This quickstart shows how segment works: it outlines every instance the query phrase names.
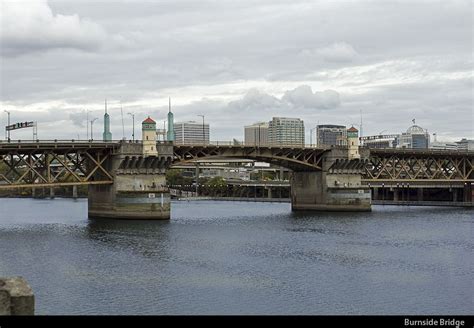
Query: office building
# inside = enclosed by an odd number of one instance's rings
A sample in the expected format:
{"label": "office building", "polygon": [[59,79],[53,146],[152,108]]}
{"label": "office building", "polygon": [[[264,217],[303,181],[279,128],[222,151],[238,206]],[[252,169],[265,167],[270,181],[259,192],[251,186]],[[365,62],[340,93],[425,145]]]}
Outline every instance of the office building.
{"label": "office building", "polygon": [[209,139],[210,133],[209,124],[205,124],[192,121],[186,122],[180,122],[174,123],[174,132],[175,144],[209,144]]}
{"label": "office building", "polygon": [[273,117],[269,123],[268,136],[269,143],[272,145],[297,146],[302,146],[305,144],[304,127],[304,123],[300,118]]}
{"label": "office building", "polygon": [[414,124],[414,125],[408,128],[406,133],[402,133],[400,136],[397,147],[400,148],[425,149],[429,148],[430,141],[430,137],[427,131],[419,126]]}
{"label": "office building", "polygon": [[244,127],[244,141],[245,145],[267,145],[269,142],[269,122],[259,122],[252,125]]}
{"label": "office building", "polygon": [[316,131],[316,138],[318,147],[343,146],[347,145],[347,131],[346,126],[340,125],[333,125],[327,124],[325,125],[318,125]]}

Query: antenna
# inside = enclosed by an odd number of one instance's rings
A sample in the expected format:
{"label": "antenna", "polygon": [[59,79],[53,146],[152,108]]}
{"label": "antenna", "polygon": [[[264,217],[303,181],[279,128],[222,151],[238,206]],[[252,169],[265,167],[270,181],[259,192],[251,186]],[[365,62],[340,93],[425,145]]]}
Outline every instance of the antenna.
{"label": "antenna", "polygon": [[107,99],[105,99],[105,114],[107,114]]}
{"label": "antenna", "polygon": [[362,111],[360,108],[360,137],[364,136],[363,135],[363,126],[362,115]]}
{"label": "antenna", "polygon": [[120,99],[121,114],[122,124],[122,139],[125,139],[124,125],[124,121],[123,112],[122,103]]}
{"label": "antenna", "polygon": [[169,96],[169,112],[171,112],[171,99]]}

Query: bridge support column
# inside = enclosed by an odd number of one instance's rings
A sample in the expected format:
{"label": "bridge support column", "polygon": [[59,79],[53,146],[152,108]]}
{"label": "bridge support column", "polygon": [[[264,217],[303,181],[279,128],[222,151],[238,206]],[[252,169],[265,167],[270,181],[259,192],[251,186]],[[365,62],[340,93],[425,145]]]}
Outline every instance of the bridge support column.
{"label": "bridge support column", "polygon": [[78,198],[78,194],[77,187],[75,184],[73,187],[72,185],[72,196],[75,200],[76,199]]}
{"label": "bridge support column", "polygon": [[[135,145],[123,144],[116,155],[110,158],[104,165],[113,178],[113,184],[95,185],[89,185],[88,206],[88,218],[114,219],[159,220],[170,220],[170,196],[166,180],[166,159],[173,155],[172,145],[166,144],[157,149],[159,156],[140,157],[141,145],[134,149]],[[133,168],[124,168],[126,156],[138,156],[137,165]],[[158,163],[156,167],[150,168],[147,164],[151,161]]]}
{"label": "bridge support column", "polygon": [[274,198],[272,196],[272,188],[270,187],[268,187],[268,199]]}
{"label": "bridge support column", "polygon": [[452,188],[452,201],[455,202],[458,200],[458,189],[456,188]]}
{"label": "bridge support column", "polygon": [[170,198],[169,191],[165,189],[166,183],[166,178],[164,174],[147,175],[145,174],[136,174],[132,175],[115,175],[113,185],[89,185],[88,208],[89,218],[135,219],[147,220],[150,219],[163,219],[168,220],[170,217]]}
{"label": "bridge support column", "polygon": [[53,199],[55,198],[55,194],[54,187],[50,187],[50,198]]}
{"label": "bridge support column", "polygon": [[392,200],[396,201],[399,201],[399,189],[397,188],[393,188],[394,199]]}
{"label": "bridge support column", "polygon": [[374,187],[373,190],[373,195],[372,199],[374,200],[378,200],[379,198],[379,194],[378,196],[379,190],[379,188],[378,187]]}
{"label": "bridge support column", "polygon": [[473,200],[473,194],[472,185],[469,183],[465,183],[464,186],[463,195],[464,193],[463,201],[466,202],[472,202]]}
{"label": "bridge support column", "polygon": [[369,187],[361,185],[361,178],[360,174],[331,174],[321,171],[319,172],[293,172],[290,179],[291,189],[291,202],[293,211],[303,210],[320,211],[371,211],[371,195]]}
{"label": "bridge support column", "polygon": [[424,192],[423,188],[418,188],[417,191],[417,201],[423,201],[423,196]]}

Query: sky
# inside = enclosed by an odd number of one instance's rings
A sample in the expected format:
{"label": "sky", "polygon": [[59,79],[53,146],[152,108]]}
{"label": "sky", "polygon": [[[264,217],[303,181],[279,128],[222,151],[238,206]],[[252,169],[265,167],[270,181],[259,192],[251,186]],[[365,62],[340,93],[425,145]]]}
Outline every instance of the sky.
{"label": "sky", "polygon": [[[438,141],[456,141],[462,138],[474,139],[473,78],[473,2],[469,0],[417,1],[340,1],[266,0],[258,1],[198,0],[143,1],[139,0],[0,0],[0,121],[3,127],[7,122],[6,110],[11,113],[11,122],[37,121],[39,139],[84,139],[86,135],[86,119],[99,118],[94,124],[95,139],[101,139],[105,99],[107,99],[114,139],[132,138],[132,112],[135,116],[135,130],[139,131],[141,121],[150,115],[162,127],[166,119],[169,96],[176,121],[202,121],[201,114],[210,125],[212,140],[243,140],[244,126],[260,121],[269,121],[273,116],[298,117],[304,120],[308,144],[310,130],[318,124],[341,124],[359,127],[362,118],[364,135],[404,132],[416,119],[416,124],[437,135]],[[12,131],[12,139],[32,139],[32,129]]]}

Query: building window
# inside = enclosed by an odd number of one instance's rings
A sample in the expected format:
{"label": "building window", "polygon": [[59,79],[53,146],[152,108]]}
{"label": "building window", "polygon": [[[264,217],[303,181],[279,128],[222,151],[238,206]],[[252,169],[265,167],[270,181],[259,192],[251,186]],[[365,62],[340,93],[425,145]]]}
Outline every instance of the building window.
{"label": "building window", "polygon": [[148,136],[146,136],[146,140],[148,140]]}

